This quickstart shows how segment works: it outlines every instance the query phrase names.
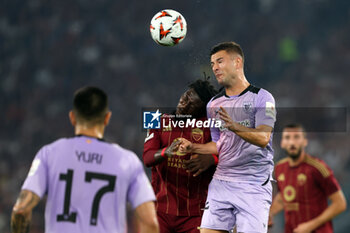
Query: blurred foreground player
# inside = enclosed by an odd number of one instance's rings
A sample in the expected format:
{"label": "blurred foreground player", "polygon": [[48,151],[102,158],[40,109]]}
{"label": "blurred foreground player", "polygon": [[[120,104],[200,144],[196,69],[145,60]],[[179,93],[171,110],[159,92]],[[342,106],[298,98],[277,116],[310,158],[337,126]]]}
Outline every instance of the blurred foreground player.
{"label": "blurred foreground player", "polygon": [[[161,124],[161,129],[157,130],[153,129],[149,131],[145,140],[143,156],[144,162],[147,167],[152,167],[152,185],[156,194],[157,200],[156,206],[159,224],[161,233],[198,233],[202,214],[207,194],[207,189],[215,168],[214,164],[217,159],[216,155],[201,155],[173,153],[177,148],[179,142],[177,139],[183,137],[193,142],[200,143],[205,143],[211,140],[210,135],[210,129],[202,127],[182,127],[176,126],[165,127]],[[182,95],[179,101],[176,112],[177,116],[182,115],[192,115],[193,119],[200,121],[206,120],[206,104],[217,92],[208,81],[198,80],[189,85],[189,89]],[[169,115],[163,115],[161,121],[166,121],[165,125],[169,126],[170,122],[178,122],[187,118],[169,118]]]}
{"label": "blurred foreground player", "polygon": [[155,196],[141,162],[133,152],[122,148],[116,144],[103,141],[104,130],[110,119],[111,113],[108,109],[107,95],[100,89],[93,87],[86,87],[78,90],[74,96],[73,110],[69,114],[70,120],[75,129],[75,137],[69,138],[63,138],[41,148],[35,157],[28,175],[23,185],[22,190],[13,209],[11,224],[12,232],[28,232],[31,219],[32,211],[44,194],[47,194],[47,198],[45,214],[45,232],[56,233],[68,232],[81,233],[113,233],[126,232],[126,201],[130,202],[135,211],[142,232],[152,233],[159,232],[154,203]]}
{"label": "blurred foreground player", "polygon": [[[273,216],[284,209],[285,223],[285,233],[302,233],[306,232],[327,233],[332,233],[333,231],[331,220],[346,209],[346,201],[342,191],[330,168],[321,160],[305,153],[305,148],[307,144],[306,134],[303,127],[297,124],[290,124],[285,127],[282,134],[281,148],[285,150],[288,156],[277,163],[275,170],[275,175],[277,179],[279,191],[273,201],[270,211],[270,225],[272,225]],[[328,206],[328,198],[331,202]]]}

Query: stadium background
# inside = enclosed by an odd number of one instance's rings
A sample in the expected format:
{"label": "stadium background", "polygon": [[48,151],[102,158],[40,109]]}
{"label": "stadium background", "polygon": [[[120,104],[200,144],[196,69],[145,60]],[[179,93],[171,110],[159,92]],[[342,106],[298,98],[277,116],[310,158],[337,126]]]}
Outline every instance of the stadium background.
{"label": "stadium background", "polygon": [[[153,106],[175,106],[187,83],[203,76],[203,71],[212,76],[209,64],[209,49],[218,42],[233,40],[241,44],[246,55],[245,71],[249,81],[270,91],[276,98],[278,107],[346,107],[349,111],[350,17],[350,0],[297,0],[293,1],[261,0],[240,1],[234,0],[206,1],[202,0],[190,1],[151,0],[146,2],[135,0],[122,1],[108,0],[61,0],[57,1],[43,0],[3,0],[0,9],[0,110],[0,232],[9,233],[10,211],[35,154],[42,145],[61,137],[73,135],[67,114],[71,106],[72,92],[83,85],[96,85],[106,90],[110,97],[110,106],[113,113],[112,121],[106,132],[106,138],[134,151],[141,155],[145,133],[141,131],[141,108]],[[349,203],[350,184],[349,128],[346,124],[344,132],[311,133],[308,151],[326,161],[334,171],[343,188]],[[188,24],[187,38],[178,46],[170,48],[156,45],[149,36],[149,23],[155,12],[167,8],[176,9],[184,15]],[[350,230],[350,210],[334,220],[335,232],[344,233]],[[32,232],[43,232],[43,203],[34,211]],[[275,162],[283,156],[278,148],[280,135],[277,131],[275,135]],[[281,232],[283,221],[280,215],[272,232]]]}

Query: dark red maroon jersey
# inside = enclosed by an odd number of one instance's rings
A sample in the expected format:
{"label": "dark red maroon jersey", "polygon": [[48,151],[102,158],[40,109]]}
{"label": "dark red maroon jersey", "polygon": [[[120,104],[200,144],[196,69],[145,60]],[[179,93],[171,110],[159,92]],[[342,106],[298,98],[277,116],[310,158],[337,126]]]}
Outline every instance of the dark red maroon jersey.
{"label": "dark red maroon jersey", "polygon": [[[182,137],[194,143],[199,143],[203,144],[211,141],[210,128],[194,127],[181,128],[172,126],[164,128],[162,123],[161,129],[153,129],[148,132],[144,143],[143,160],[146,166],[152,166],[152,185],[156,195],[157,201],[156,205],[157,211],[178,216],[198,216],[202,215],[207,195],[207,190],[213,174],[215,170],[215,166],[213,166],[199,176],[195,177],[184,169],[183,161],[190,159],[191,154],[181,154],[179,153],[171,158],[168,158],[158,165],[154,165],[154,156],[155,152],[168,146],[175,140]],[[169,126],[169,121],[175,121],[174,118],[161,117],[161,120],[165,119],[168,123],[164,126]],[[198,120],[205,120],[205,118]]]}
{"label": "dark red maroon jersey", "polygon": [[[324,161],[306,154],[304,161],[297,166],[293,167],[289,165],[290,158],[283,159],[276,164],[275,171],[275,177],[277,178],[278,188],[282,195],[285,213],[285,233],[291,233],[296,228],[298,224],[311,220],[321,214],[328,207],[328,197],[340,189],[339,185],[333,174],[332,170],[328,167]],[[319,233],[333,233],[332,223],[331,220],[312,232]]]}

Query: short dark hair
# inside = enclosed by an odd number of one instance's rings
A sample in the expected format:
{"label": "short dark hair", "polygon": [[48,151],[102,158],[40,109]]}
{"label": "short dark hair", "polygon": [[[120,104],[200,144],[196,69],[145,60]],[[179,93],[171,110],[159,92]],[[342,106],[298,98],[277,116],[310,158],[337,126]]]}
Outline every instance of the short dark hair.
{"label": "short dark hair", "polygon": [[73,110],[76,115],[78,122],[82,122],[94,125],[96,124],[100,124],[104,122],[104,118],[108,111],[108,97],[104,91],[96,87],[90,86],[86,86],[88,87],[83,87],[77,90],[74,94],[73,106]]}
{"label": "short dark hair", "polygon": [[231,41],[233,42],[223,42],[218,44],[213,47],[212,48],[210,52],[210,56],[211,56],[216,53],[220,51],[224,50],[229,53],[235,53],[241,56],[244,63],[244,55],[243,51],[241,47],[238,43]]}
{"label": "short dark hair", "polygon": [[301,129],[301,130],[304,134],[305,137],[306,135],[306,131],[303,125],[299,123],[292,123],[288,124],[283,127],[283,131],[287,128],[297,129]]}

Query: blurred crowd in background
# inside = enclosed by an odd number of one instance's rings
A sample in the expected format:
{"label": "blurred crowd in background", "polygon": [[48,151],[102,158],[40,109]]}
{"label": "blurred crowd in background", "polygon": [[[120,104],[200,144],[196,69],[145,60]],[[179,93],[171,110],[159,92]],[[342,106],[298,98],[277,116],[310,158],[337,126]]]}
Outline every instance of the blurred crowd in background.
{"label": "blurred crowd in background", "polygon": [[[241,44],[246,56],[245,70],[248,80],[253,84],[269,90],[274,96],[278,107],[343,108],[345,116],[338,124],[343,124],[344,128],[330,132],[310,132],[307,152],[325,160],[334,171],[348,199],[350,192],[350,148],[349,123],[350,83],[349,75],[350,55],[350,1],[342,0],[297,0],[293,1],[261,0],[241,1],[235,0],[201,1],[187,1],[153,0],[146,2],[135,0],[122,1],[108,0],[61,0],[57,1],[35,0],[28,1],[16,0],[3,0],[0,9],[0,104],[1,108],[0,133],[0,232],[8,233],[11,209],[16,199],[34,156],[41,146],[59,138],[75,135],[68,119],[68,112],[71,108],[73,92],[81,86],[94,85],[101,87],[108,93],[113,114],[111,122],[106,131],[106,138],[134,151],[141,157],[145,133],[142,129],[142,107],[175,107],[180,96],[190,81],[210,75],[215,86],[216,81],[211,71],[209,61],[209,49],[219,42],[232,40]],[[174,47],[161,47],[153,42],[149,33],[149,23],[155,13],[166,8],[178,10],[186,18],[188,25],[188,35],[182,43]],[[32,233],[43,232],[43,203],[34,211]],[[350,229],[349,210],[335,220],[335,232],[342,233]],[[285,156],[279,148],[280,131],[274,135],[275,162]],[[282,216],[270,232],[283,232]],[[316,119],[312,124],[332,124],[335,122],[320,122]]]}

